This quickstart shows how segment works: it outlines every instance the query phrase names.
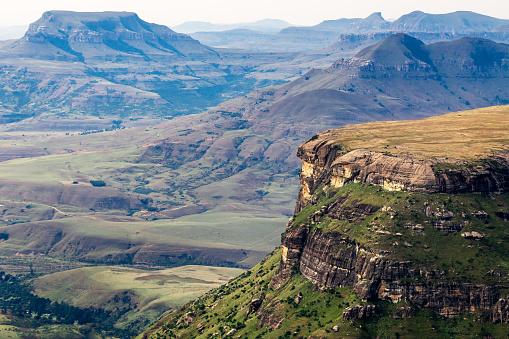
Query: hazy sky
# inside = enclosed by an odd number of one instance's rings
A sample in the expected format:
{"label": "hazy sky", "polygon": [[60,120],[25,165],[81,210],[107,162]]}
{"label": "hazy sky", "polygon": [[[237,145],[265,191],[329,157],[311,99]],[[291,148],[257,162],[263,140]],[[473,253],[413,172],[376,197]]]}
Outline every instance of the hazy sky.
{"label": "hazy sky", "polygon": [[468,10],[500,18],[509,19],[509,0],[429,0],[425,1],[403,0],[382,1],[378,0],[305,0],[162,0],[84,0],[80,1],[66,0],[5,0],[0,13],[0,26],[23,25],[36,21],[44,11],[51,10],[94,11],[130,11],[138,13],[140,17],[146,21],[170,26],[174,26],[186,21],[208,21],[216,23],[230,23],[254,21],[266,18],[282,19],[296,25],[312,25],[327,19],[336,19],[346,17],[365,17],[374,12],[381,12],[385,19],[396,18],[411,11],[418,10],[430,13],[445,13],[461,10]]}

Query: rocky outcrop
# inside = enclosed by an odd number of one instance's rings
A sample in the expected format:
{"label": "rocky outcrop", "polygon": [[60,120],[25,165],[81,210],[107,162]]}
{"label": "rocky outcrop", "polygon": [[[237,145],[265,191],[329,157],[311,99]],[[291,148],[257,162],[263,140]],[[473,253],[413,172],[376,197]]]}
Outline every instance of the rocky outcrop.
{"label": "rocky outcrop", "polygon": [[192,312],[188,312],[187,314],[186,312],[185,319],[185,323],[188,324],[192,323],[196,317],[196,313]]}
{"label": "rocky outcrop", "polygon": [[256,313],[262,304],[262,300],[257,298],[258,299],[253,299],[250,303],[246,312],[246,317],[253,313]]}
{"label": "rocky outcrop", "polygon": [[500,299],[497,303],[493,309],[493,311],[491,317],[493,322],[496,323],[508,323],[509,321],[509,301],[506,299]]}
{"label": "rocky outcrop", "polygon": [[406,300],[447,317],[453,317],[475,310],[492,310],[492,320],[505,319],[506,309],[498,304],[502,289],[508,286],[489,286],[474,284],[451,283],[442,281],[444,273],[439,271],[414,269],[411,262],[387,261],[381,253],[363,247],[340,233],[330,232],[325,233],[318,229],[311,231],[308,225],[288,229],[283,242],[283,255],[278,273],[272,279],[271,284],[277,288],[287,281],[297,269],[314,284],[330,288],[352,286],[359,297],[365,300],[383,300],[393,302]]}
{"label": "rocky outcrop", "polygon": [[300,262],[300,258],[308,235],[309,229],[309,225],[302,225],[301,227],[291,228],[291,225],[287,225],[287,232],[282,241],[282,256],[280,265],[278,269],[278,273],[274,275],[271,281],[271,284],[278,287],[287,281],[292,275],[292,270],[297,270]]}
{"label": "rocky outcrop", "polygon": [[349,307],[344,310],[342,314],[342,316],[345,320],[358,319],[363,319],[371,317],[376,315],[376,305],[357,305],[355,306]]}
{"label": "rocky outcrop", "polygon": [[320,135],[299,147],[298,154],[302,161],[302,169],[300,177],[302,187],[297,204],[296,212],[300,211],[307,203],[320,185],[327,184],[333,187],[341,187],[350,182],[359,182],[378,185],[387,190],[401,190],[430,193],[505,192],[509,190],[509,152],[500,152],[495,155],[485,159],[475,166],[468,166],[465,161],[445,159],[422,160],[408,155],[388,155],[365,149],[358,149],[351,151],[344,150],[334,139],[324,135]]}
{"label": "rocky outcrop", "polygon": [[[303,164],[300,176],[302,187],[297,204],[296,214],[310,204],[316,204],[316,210],[303,222],[296,225],[293,218],[288,224],[282,243],[282,257],[278,271],[271,281],[273,287],[278,288],[298,271],[314,284],[328,288],[352,286],[357,296],[364,300],[382,300],[391,302],[408,301],[446,317],[452,317],[478,310],[489,314],[492,322],[508,322],[507,313],[509,308],[504,298],[505,280],[501,279],[499,285],[492,282],[488,285],[451,280],[443,271],[416,266],[410,261],[399,261],[387,251],[377,250],[350,238],[346,230],[332,230],[315,226],[325,220],[346,220],[351,225],[359,225],[363,219],[379,210],[391,219],[399,214],[389,206],[378,207],[350,199],[348,193],[322,205],[318,205],[318,195],[330,199],[329,192],[324,188],[341,187],[352,182],[359,182],[381,186],[379,190],[400,190],[432,194],[437,193],[495,192],[502,193],[509,191],[509,152],[501,152],[477,162],[475,166],[469,165],[464,161],[447,160],[445,165],[436,159],[420,160],[408,155],[394,156],[365,149],[349,150],[338,144],[331,134],[326,133],[314,137],[300,147],[298,152]],[[426,223],[442,232],[444,236],[457,236],[469,223],[468,218],[478,219],[488,223],[491,215],[483,211],[465,212],[447,210],[444,206],[432,208],[426,201],[422,212],[428,219]],[[356,306],[345,309],[344,319],[364,318],[376,314],[375,309],[367,306]],[[382,235],[402,236],[402,234],[387,231],[382,224],[372,221],[370,230]],[[475,231],[460,233],[464,239],[480,240],[488,235]],[[400,225],[412,231],[412,235],[423,235],[424,227],[420,224]],[[403,310],[400,317],[411,317],[414,312]],[[506,217],[505,212],[496,214],[502,219]],[[409,242],[401,241],[407,247],[413,247]]]}
{"label": "rocky outcrop", "polygon": [[280,329],[283,323],[284,319],[277,316],[273,313],[266,311],[262,311],[260,315],[260,321],[257,328],[260,329],[265,326],[267,326],[272,330]]}
{"label": "rocky outcrop", "polygon": [[394,316],[395,319],[409,319],[413,317],[416,313],[416,309],[413,307],[408,306],[408,307],[402,306],[404,307],[400,307],[396,310],[396,314]]}

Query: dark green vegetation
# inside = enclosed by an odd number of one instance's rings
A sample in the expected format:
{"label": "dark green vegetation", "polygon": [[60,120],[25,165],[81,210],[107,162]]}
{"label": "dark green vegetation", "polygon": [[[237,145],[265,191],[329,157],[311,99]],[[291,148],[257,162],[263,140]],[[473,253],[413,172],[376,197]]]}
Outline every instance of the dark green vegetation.
{"label": "dark green vegetation", "polygon": [[[114,328],[114,324],[122,315],[130,310],[129,307],[113,311],[109,311],[99,308],[79,308],[63,302],[53,302],[49,299],[36,296],[29,282],[34,276],[13,276],[0,271],[0,308],[3,314],[7,314],[10,321],[8,325],[25,329],[16,331],[22,338],[28,338],[32,335],[44,338],[64,337],[73,338],[83,337],[97,333],[102,333],[104,337],[112,335],[125,337],[131,333]],[[71,331],[65,325],[73,325]]]}
{"label": "dark green vegetation", "polygon": [[[234,336],[239,335],[243,338],[294,338],[311,336],[329,338],[408,338],[422,337],[427,338],[472,338],[490,335],[496,338],[509,336],[509,330],[506,324],[493,324],[479,323],[475,315],[471,315],[459,318],[447,319],[425,310],[418,309],[406,301],[393,304],[382,302],[362,302],[349,287],[321,290],[299,274],[295,274],[290,280],[276,291],[269,285],[271,277],[275,274],[281,255],[279,249],[270,255],[258,265],[225,285],[215,289],[177,311],[161,319],[138,338],[209,338],[215,333],[219,333],[215,337],[224,338],[231,329],[238,329]],[[344,310],[352,306],[369,304],[377,306],[376,317],[365,319],[344,320],[342,316]],[[251,301],[258,298],[264,301],[261,309],[246,316]],[[277,324],[264,317],[265,311],[276,315],[273,319],[283,319],[281,328],[272,330],[269,326]],[[411,318],[405,318],[401,310],[406,308],[411,308],[415,312]],[[196,316],[191,324],[186,324],[185,319],[188,312],[193,312]],[[300,293],[303,297],[298,304],[294,301]],[[205,328],[202,332],[196,328],[201,323]],[[333,330],[333,326],[338,326],[338,333]]]}
{"label": "dark green vegetation", "polygon": [[[411,261],[416,268],[443,271],[449,281],[460,281],[465,283],[500,284],[500,277],[507,277],[509,273],[508,227],[509,195],[459,194],[426,194],[411,192],[381,190],[379,186],[353,183],[338,189],[329,189],[327,194],[318,188],[318,202],[307,206],[295,216],[294,226],[309,222],[308,218],[323,207],[335,201],[342,201],[342,214],[339,220],[326,216],[311,226],[326,232],[333,231],[349,238],[366,247],[388,251],[388,259],[398,261]],[[364,204],[375,206],[379,210],[366,217],[356,215],[355,210]],[[486,236],[482,240],[464,239],[460,234],[474,231]],[[502,279],[509,282],[507,278]]]}
{"label": "dark green vegetation", "polygon": [[24,338],[37,335],[43,338],[81,338],[85,337],[96,338],[127,338],[137,334],[145,327],[159,317],[162,313],[175,308],[240,274],[244,270],[194,266],[187,266],[174,269],[152,271],[123,268],[118,267],[92,267],[72,270],[38,277],[34,274],[13,276],[0,271],[0,311],[8,317],[9,321],[2,321],[15,328],[13,332]]}
{"label": "dark green vegetation", "polygon": [[160,270],[144,270],[128,268],[117,266],[102,266],[76,269],[42,276],[32,281],[35,291],[38,295],[60,303],[68,303],[74,306],[84,308],[90,307],[103,310],[112,316],[103,320],[95,320],[99,324],[109,324],[112,330],[116,331],[118,337],[131,337],[150,324],[167,311],[176,309],[190,300],[194,299],[213,288],[227,282],[244,271],[240,269],[203,266],[183,266],[176,268]]}

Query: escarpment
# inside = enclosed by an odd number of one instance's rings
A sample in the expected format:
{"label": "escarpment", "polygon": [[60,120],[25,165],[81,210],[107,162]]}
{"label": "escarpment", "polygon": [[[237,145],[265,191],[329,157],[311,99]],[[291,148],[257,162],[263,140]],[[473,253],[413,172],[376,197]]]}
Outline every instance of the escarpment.
{"label": "escarpment", "polygon": [[[416,121],[373,123],[349,126],[320,133],[299,148],[298,153],[303,163],[300,173],[301,189],[294,214],[287,223],[281,245],[256,266],[235,279],[169,315],[145,333],[145,338],[174,337],[226,337],[233,331],[238,337],[283,338],[292,336],[304,338],[348,338],[405,337],[442,338],[479,336],[506,337],[509,324],[509,182],[508,178],[509,162],[509,110],[505,107],[493,107],[489,109],[455,113]],[[183,325],[187,312],[196,312],[193,324]]]}
{"label": "escarpment", "polygon": [[427,308],[443,316],[450,317],[458,316],[476,310],[485,310],[490,312],[489,319],[495,322],[508,322],[509,311],[501,306],[506,304],[501,290],[508,287],[507,285],[488,286],[481,284],[450,282],[445,281],[445,272],[415,268],[411,261],[395,261],[384,259],[383,252],[367,248],[338,232],[325,233],[319,229],[311,233],[307,224],[289,232],[283,242],[283,254],[278,273],[272,278],[272,286],[279,287],[291,277],[292,273],[298,271],[314,284],[327,288],[353,286],[355,292],[361,299],[370,301],[381,300],[392,302],[409,301],[419,306]]}
{"label": "escarpment", "polygon": [[140,19],[135,13],[121,12],[85,13],[62,11],[49,11],[44,13],[41,19],[34,23],[30,24],[29,28],[24,38],[27,42],[46,42],[48,38],[59,39],[64,39],[70,42],[85,43],[101,43],[108,40],[154,40],[162,39],[174,41],[194,41],[189,35],[177,33],[164,26],[148,23]]}
{"label": "escarpment", "polygon": [[466,157],[460,152],[454,157],[431,156],[423,150],[411,152],[403,139],[396,148],[386,145],[380,149],[366,147],[354,148],[341,129],[321,133],[299,147],[298,154],[302,161],[300,176],[301,186],[294,217],[289,221],[282,242],[282,256],[277,274],[271,280],[272,287],[281,288],[297,271],[320,288],[352,287],[357,296],[364,300],[407,301],[446,317],[452,317],[475,311],[483,313],[485,318],[495,322],[508,322],[506,289],[509,285],[508,271],[500,265],[506,260],[508,223],[504,213],[508,210],[509,170],[509,152],[506,139],[501,146],[483,154]]}
{"label": "escarpment", "polygon": [[344,150],[341,145],[325,136],[321,136],[314,140],[311,140],[299,147],[298,154],[302,161],[302,169],[300,177],[302,188],[297,205],[297,212],[306,204],[319,186],[325,184],[331,187],[341,187],[350,182],[359,182],[378,185],[387,190],[401,190],[428,193],[461,193],[472,192],[487,193],[491,192],[502,193],[509,189],[509,150],[501,151],[472,164],[465,160],[447,159],[420,159],[414,156],[405,154],[394,155],[382,153],[365,149],[358,149],[350,151]]}

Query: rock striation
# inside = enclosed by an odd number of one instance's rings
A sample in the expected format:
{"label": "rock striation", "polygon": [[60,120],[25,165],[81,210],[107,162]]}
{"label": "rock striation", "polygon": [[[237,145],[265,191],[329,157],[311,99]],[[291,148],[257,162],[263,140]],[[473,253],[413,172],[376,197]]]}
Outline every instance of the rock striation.
{"label": "rock striation", "polygon": [[[308,203],[310,198],[321,184],[327,183],[332,187],[341,187],[350,182],[359,182],[378,185],[387,190],[401,190],[428,193],[455,193],[478,192],[485,193],[492,192],[501,193],[509,191],[509,151],[501,151],[487,158],[476,166],[467,166],[468,161],[436,159],[424,160],[412,156],[402,155],[387,155],[365,149],[346,151],[336,141],[325,136],[321,136],[307,142],[299,147],[297,155],[301,158],[302,168],[300,179],[302,188],[297,203],[296,212],[298,212]],[[443,171],[441,165],[446,166]]]}
{"label": "rock striation", "polygon": [[165,26],[148,23],[140,19],[136,13],[122,12],[84,13],[77,12],[57,11],[49,11],[44,13],[41,19],[31,24],[25,35],[24,39],[29,42],[45,42],[50,38],[64,39],[70,42],[85,43],[101,43],[108,40],[153,40],[162,39],[174,41],[193,40],[190,36],[175,32]]}
{"label": "rock striation", "polygon": [[[498,284],[480,284],[448,279],[444,271],[417,266],[411,261],[399,261],[388,256],[388,252],[374,248],[351,238],[346,232],[339,230],[328,230],[313,226],[323,220],[347,220],[354,225],[377,211],[378,207],[354,202],[346,203],[347,197],[340,197],[331,203],[320,207],[317,203],[318,195],[325,193],[327,188],[340,188],[350,183],[357,182],[380,186],[379,191],[401,191],[431,194],[488,193],[503,194],[509,191],[509,152],[500,150],[470,166],[467,160],[437,159],[420,159],[410,154],[398,155],[385,154],[367,149],[350,149],[339,144],[331,133],[323,133],[314,137],[299,148],[298,153],[303,165],[300,173],[301,189],[295,211],[296,215],[310,205],[317,204],[317,210],[299,224],[290,219],[282,241],[282,256],[278,273],[270,280],[273,287],[280,288],[297,270],[314,284],[327,288],[352,286],[357,296],[366,301],[382,300],[393,302],[408,301],[446,317],[453,317],[478,310],[489,314],[488,319],[494,322],[508,322],[503,280]],[[460,215],[444,209],[434,211],[426,204],[423,213],[434,220],[428,224],[445,235],[456,234],[469,224],[468,217],[489,223],[490,216],[485,211],[473,211],[468,216],[463,212],[465,222],[457,223],[452,222]],[[363,318],[375,314],[375,309],[358,306],[345,310],[344,319]],[[461,238],[471,241],[483,239],[486,235],[475,231],[461,233]],[[377,234],[387,236],[393,234],[378,223],[373,223]],[[394,219],[398,214],[387,205],[379,210]],[[419,224],[404,226],[418,234],[422,234],[424,227]],[[354,214],[354,209],[358,219],[347,217]],[[499,211],[498,216],[502,219],[506,215]],[[413,247],[410,243],[404,242],[404,246]],[[350,210],[338,206],[350,206]],[[394,236],[403,236],[400,232]]]}

